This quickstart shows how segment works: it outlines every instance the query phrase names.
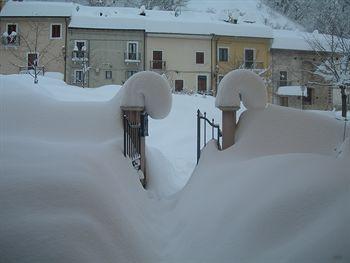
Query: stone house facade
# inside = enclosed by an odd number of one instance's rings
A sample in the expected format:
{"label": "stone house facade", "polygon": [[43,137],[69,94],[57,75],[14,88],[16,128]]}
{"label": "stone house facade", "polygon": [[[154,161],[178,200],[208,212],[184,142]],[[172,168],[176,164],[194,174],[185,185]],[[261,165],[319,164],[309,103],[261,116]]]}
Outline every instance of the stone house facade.
{"label": "stone house facade", "polygon": [[[274,104],[296,108],[327,110],[332,109],[333,105],[332,100],[332,88],[327,85],[321,76],[314,74],[316,66],[320,63],[319,56],[313,51],[307,50],[273,49],[271,49],[272,64],[271,62],[272,72],[273,100]],[[282,89],[288,92],[281,92]]]}

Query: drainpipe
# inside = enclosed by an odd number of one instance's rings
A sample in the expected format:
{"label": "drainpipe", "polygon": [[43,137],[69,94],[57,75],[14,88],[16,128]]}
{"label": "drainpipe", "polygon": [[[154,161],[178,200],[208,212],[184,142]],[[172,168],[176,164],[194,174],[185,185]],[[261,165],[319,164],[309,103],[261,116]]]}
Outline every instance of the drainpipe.
{"label": "drainpipe", "polygon": [[147,70],[146,69],[146,34],[145,30],[143,30],[144,40],[144,47],[143,54],[144,52],[143,56],[144,54],[143,59],[143,71]]}
{"label": "drainpipe", "polygon": [[67,53],[68,37],[68,23],[69,18],[65,18],[65,39],[64,56],[64,79],[67,84],[67,71],[66,73],[67,67]]}

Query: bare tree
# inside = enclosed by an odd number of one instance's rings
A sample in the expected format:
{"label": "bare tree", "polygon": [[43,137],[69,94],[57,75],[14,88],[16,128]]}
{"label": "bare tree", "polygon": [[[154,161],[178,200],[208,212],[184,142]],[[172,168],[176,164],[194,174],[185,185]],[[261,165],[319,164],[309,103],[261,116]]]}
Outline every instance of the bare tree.
{"label": "bare tree", "polygon": [[56,55],[53,51],[54,45],[53,39],[48,39],[47,43],[42,43],[41,37],[48,38],[50,31],[46,23],[34,22],[27,22],[22,24],[24,28],[28,28],[28,30],[24,30],[19,33],[13,31],[9,35],[8,32],[2,33],[3,40],[10,44],[11,41],[15,41],[19,43],[8,49],[11,53],[13,59],[8,62],[12,65],[19,68],[21,72],[25,71],[33,77],[34,83],[38,83],[38,76],[44,74],[45,66],[59,59],[63,59],[63,46]]}

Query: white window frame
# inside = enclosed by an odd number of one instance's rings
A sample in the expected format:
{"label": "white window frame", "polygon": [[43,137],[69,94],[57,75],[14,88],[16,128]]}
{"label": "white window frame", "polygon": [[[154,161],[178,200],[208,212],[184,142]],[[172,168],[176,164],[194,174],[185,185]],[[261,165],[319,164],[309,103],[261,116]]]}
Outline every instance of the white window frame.
{"label": "white window frame", "polygon": [[[19,27],[18,23],[6,23],[6,32],[8,32],[8,26],[11,25],[15,25],[16,27],[16,32],[18,37],[19,31]],[[13,44],[9,43],[6,45],[10,46],[14,46],[12,45],[16,46],[16,44]]]}
{"label": "white window frame", "polygon": [[[112,70],[105,70],[105,79],[110,80],[113,78],[113,74]],[[110,76],[108,79],[107,76],[107,72],[110,72]]]}
{"label": "white window frame", "polygon": [[79,42],[84,42],[84,45],[87,49],[87,40],[74,40],[74,44],[73,49],[74,51],[74,47],[78,45],[76,44]]}
{"label": "white window frame", "polygon": [[138,58],[139,48],[139,42],[137,41],[128,41],[127,44],[127,60],[131,60],[128,58],[129,52],[129,44],[136,44],[136,61],[140,60],[140,58]]}
{"label": "white window frame", "polygon": [[[198,65],[204,65],[206,60],[205,57],[205,51],[197,50],[199,51],[195,51],[195,64]],[[197,63],[197,53],[203,53],[203,63]]]}
{"label": "white window frame", "polygon": [[[83,83],[84,80],[83,79],[84,78],[83,75],[83,70],[79,69],[75,69],[74,72],[74,76],[73,83],[75,84],[79,84]],[[76,77],[76,73],[78,72],[82,72],[82,76],[82,80],[78,82]]]}
{"label": "white window frame", "polygon": [[244,64],[246,60],[245,56],[246,52],[246,50],[253,50],[253,62],[256,62],[256,49],[254,48],[244,48],[243,59]]}
{"label": "white window frame", "polygon": [[209,79],[210,75],[206,73],[201,73],[203,74],[197,74],[196,77],[196,90],[197,94],[199,90],[198,89],[198,77],[201,76],[206,76],[207,78],[206,84],[206,88],[205,92],[208,93],[209,81],[210,81]]}
{"label": "white window frame", "polygon": [[19,28],[18,23],[6,23],[6,32],[8,32],[8,26],[11,25],[15,25],[16,27],[16,31],[17,35],[19,32]]}
{"label": "white window frame", "polygon": [[[49,38],[52,39],[62,39],[63,27],[62,23],[51,23],[50,26],[50,33]],[[60,27],[60,37],[52,37],[52,26],[53,26],[55,25],[59,25]]]}
{"label": "white window frame", "polygon": [[[230,58],[230,48],[227,46],[218,46],[217,49],[217,61],[220,62],[225,62],[223,63],[227,62],[225,63],[229,62]],[[227,59],[228,57],[227,61],[221,61],[220,58],[220,54],[219,56],[220,52],[220,49],[227,49],[228,54]]]}

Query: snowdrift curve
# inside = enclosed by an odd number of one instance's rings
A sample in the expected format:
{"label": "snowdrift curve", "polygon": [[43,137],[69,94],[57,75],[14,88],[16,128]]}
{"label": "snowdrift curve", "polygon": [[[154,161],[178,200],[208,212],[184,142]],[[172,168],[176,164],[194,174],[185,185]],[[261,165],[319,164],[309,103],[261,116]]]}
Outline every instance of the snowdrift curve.
{"label": "snowdrift curve", "polygon": [[265,86],[264,82],[261,77],[251,71],[242,69],[237,69],[239,70],[234,70],[227,74],[221,81],[218,87],[218,91],[215,103],[215,107],[240,107],[240,94],[244,105],[247,109],[262,109],[266,107],[267,103],[267,95]]}
{"label": "snowdrift curve", "polygon": [[163,119],[169,114],[171,109],[172,101],[171,89],[168,82],[165,78],[155,72],[147,71],[137,73],[127,80],[123,87],[122,92],[121,107],[144,107],[151,118],[156,119]]}

